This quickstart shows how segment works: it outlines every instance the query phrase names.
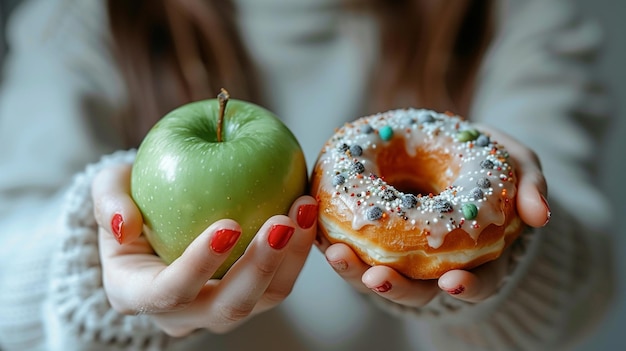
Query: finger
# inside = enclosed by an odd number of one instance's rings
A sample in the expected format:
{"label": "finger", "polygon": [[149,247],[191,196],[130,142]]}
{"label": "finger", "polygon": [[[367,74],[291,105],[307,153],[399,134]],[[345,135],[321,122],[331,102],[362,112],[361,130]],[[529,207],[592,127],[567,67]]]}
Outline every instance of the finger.
{"label": "finger", "polygon": [[338,243],[329,246],[325,253],[326,259],[336,272],[356,290],[362,292],[369,292],[369,290],[363,283],[361,279],[363,275],[371,266],[368,265],[361,260],[350,247],[342,243]]}
{"label": "finger", "polygon": [[454,270],[445,273],[439,280],[439,287],[448,294],[460,300],[471,302],[477,302],[481,301],[490,295],[494,288],[493,284],[487,284],[476,275],[471,272],[462,270]]}
{"label": "finger", "polygon": [[395,270],[386,266],[374,266],[366,271],[361,278],[364,285],[382,297],[399,304],[411,307],[421,307],[428,303],[439,291],[436,281],[432,280],[415,280],[409,279],[403,276]]}
{"label": "finger", "polygon": [[192,302],[204,286],[226,259],[241,235],[241,228],[237,222],[225,218],[214,223],[191,243],[185,250],[183,254],[160,272],[153,281],[153,289],[154,293],[150,300],[157,301],[154,305],[156,311],[169,311],[182,308]]}
{"label": "finger", "polygon": [[479,302],[493,295],[497,290],[505,274],[510,251],[508,248],[499,259],[486,263],[471,271],[461,270],[452,270],[445,273],[439,278],[438,283],[439,288],[457,299],[469,302]]}
{"label": "finger", "polygon": [[532,151],[527,150],[525,154],[521,152],[515,155],[515,160],[519,177],[517,197],[517,206],[518,212],[523,221],[529,225],[535,227],[540,227],[544,226],[549,222],[551,215],[550,207],[546,199],[547,191],[547,183],[540,166],[537,156]]}
{"label": "finger", "polygon": [[103,169],[96,176],[92,184],[92,196],[94,203],[94,213],[98,225],[106,230],[121,244],[125,244],[136,240],[140,235],[142,231],[143,219],[139,210],[130,196],[130,180],[131,164],[124,164]]}
{"label": "finger", "polygon": [[317,230],[317,217],[318,205],[314,198],[310,196],[302,196],[294,202],[289,212],[289,217],[297,224],[296,229],[285,257],[270,284],[263,295],[262,300],[256,307],[261,311],[270,308],[281,302],[289,295],[298,276],[310,252]]}
{"label": "finger", "polygon": [[193,301],[200,291],[226,258],[239,237],[241,229],[237,223],[231,220],[220,220],[211,225],[192,242],[178,259],[168,266],[160,258],[149,251],[149,244],[143,236],[131,243],[120,246],[113,243],[111,236],[106,233],[101,234],[103,279],[110,301],[115,309],[125,314],[171,312],[183,308]]}
{"label": "finger", "polygon": [[551,213],[547,199],[547,183],[542,171],[540,160],[537,154],[513,137],[505,133],[486,126],[480,126],[479,128],[493,135],[493,139],[505,146],[508,152],[516,169],[516,173],[519,178],[517,192],[517,206],[518,212],[522,220],[527,224],[534,227],[538,227],[545,226],[549,221]]}
{"label": "finger", "polygon": [[276,215],[267,220],[258,232],[253,240],[239,260],[234,264],[207,298],[207,303],[201,316],[207,328],[215,332],[226,332],[248,318],[273,279],[290,248],[292,236],[295,232],[296,224],[290,217],[282,215]]}

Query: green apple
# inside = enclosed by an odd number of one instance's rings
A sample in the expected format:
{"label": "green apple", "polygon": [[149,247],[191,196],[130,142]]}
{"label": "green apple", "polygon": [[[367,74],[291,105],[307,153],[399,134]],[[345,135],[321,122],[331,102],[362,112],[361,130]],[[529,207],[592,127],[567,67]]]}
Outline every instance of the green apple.
{"label": "green apple", "polygon": [[142,213],[144,222],[144,233],[157,254],[168,264],[175,260],[200,233],[216,220],[227,218],[236,220],[242,226],[242,235],[227,259],[215,274],[213,278],[221,278],[229,268],[242,254],[262,224],[270,217],[277,214],[286,214],[295,199],[305,193],[307,185],[307,173],[304,155],[298,142],[290,130],[270,111],[251,103],[233,99],[229,101],[227,93],[223,90],[219,98],[190,103],[179,107],[162,118],[148,133],[138,149],[131,175],[131,195]]}

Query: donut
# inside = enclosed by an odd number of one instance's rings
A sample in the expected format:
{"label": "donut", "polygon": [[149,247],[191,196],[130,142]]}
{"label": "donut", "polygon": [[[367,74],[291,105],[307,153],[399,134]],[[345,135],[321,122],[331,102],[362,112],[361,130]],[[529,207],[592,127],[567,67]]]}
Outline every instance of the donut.
{"label": "donut", "polygon": [[311,176],[311,193],[319,203],[318,227],[320,234],[331,243],[345,243],[354,250],[361,260],[370,265],[386,265],[413,279],[435,279],[451,269],[471,269],[499,257],[504,249],[512,243],[522,230],[523,225],[515,209],[516,177],[514,167],[505,148],[491,137],[458,115],[423,109],[408,108],[392,110],[362,117],[337,129],[320,151]]}

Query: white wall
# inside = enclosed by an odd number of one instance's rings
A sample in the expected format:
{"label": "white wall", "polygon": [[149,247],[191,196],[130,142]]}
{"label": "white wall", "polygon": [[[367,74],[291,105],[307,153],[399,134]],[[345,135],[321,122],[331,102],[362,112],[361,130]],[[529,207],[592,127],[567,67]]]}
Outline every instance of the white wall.
{"label": "white wall", "polygon": [[626,215],[626,41],[626,0],[575,0],[587,14],[596,18],[605,29],[606,37],[606,48],[598,66],[598,72],[612,90],[614,101],[616,105],[613,128],[606,142],[606,151],[602,157],[602,163],[605,167],[601,181],[604,188],[611,199],[616,215],[614,248],[617,260],[617,273],[620,278],[618,287],[616,304],[596,335],[587,344],[580,348],[581,351],[592,351],[626,350],[626,343],[624,339],[626,331],[626,226],[624,222]]}

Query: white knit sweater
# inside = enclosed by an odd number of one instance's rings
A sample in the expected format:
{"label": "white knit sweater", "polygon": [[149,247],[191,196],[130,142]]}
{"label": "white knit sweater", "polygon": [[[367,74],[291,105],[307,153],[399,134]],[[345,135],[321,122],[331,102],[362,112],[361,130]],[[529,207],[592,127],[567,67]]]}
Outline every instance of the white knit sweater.
{"label": "white knit sweater", "polygon": [[[311,350],[566,350],[595,325],[610,297],[612,285],[605,228],[610,214],[588,168],[607,106],[592,84],[587,60],[597,50],[600,39],[596,26],[580,18],[567,1],[517,0],[500,2],[500,32],[485,62],[471,118],[504,129],[535,149],[541,157],[549,185],[553,218],[547,227],[527,232],[513,245],[508,274],[493,297],[478,304],[462,303],[442,293],[425,308],[407,309],[374,296],[365,298],[351,290],[329,267],[319,252],[313,251],[290,297],[278,308],[254,319],[228,335],[214,335],[201,331],[181,340],[167,337],[145,316],[123,316],[110,309],[102,286],[95,226],[89,189],[94,174],[104,166],[133,161],[134,151],[120,151],[115,133],[107,121],[124,99],[124,89],[107,47],[108,34],[101,0],[76,1],[68,10],[63,0],[30,0],[12,21],[8,39],[12,45],[0,100],[0,230],[0,350],[196,350],[200,349]],[[365,37],[376,34],[367,21],[337,22],[335,1],[239,0],[244,38],[260,66],[271,107],[289,125],[303,145],[309,164],[333,128],[357,116],[365,98],[366,71],[375,60],[375,49],[353,38],[353,29]],[[332,32],[327,41],[312,43],[300,39],[314,36],[320,28]],[[333,98],[341,90],[343,99]]]}

